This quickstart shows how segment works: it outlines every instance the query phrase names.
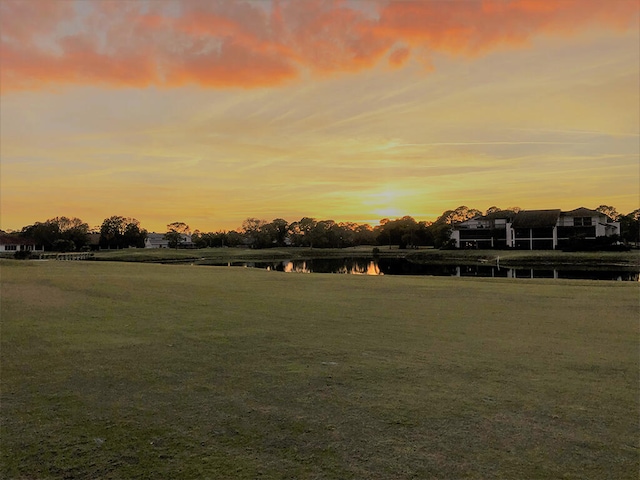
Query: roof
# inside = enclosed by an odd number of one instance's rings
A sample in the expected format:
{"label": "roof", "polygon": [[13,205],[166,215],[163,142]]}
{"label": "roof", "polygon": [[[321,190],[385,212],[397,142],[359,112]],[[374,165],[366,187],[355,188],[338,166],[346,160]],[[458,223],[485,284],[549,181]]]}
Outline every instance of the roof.
{"label": "roof", "polygon": [[165,234],[161,233],[148,233],[147,236],[148,239],[157,240],[161,240],[165,239]]}
{"label": "roof", "polygon": [[498,219],[505,219],[510,221],[514,217],[515,213],[510,210],[501,210],[499,211],[493,212],[486,215],[478,215],[476,216],[461,222],[457,222],[453,224],[453,228],[464,228],[468,225],[473,222],[492,222]]}
{"label": "roof", "polygon": [[517,213],[514,218],[512,224],[514,228],[542,228],[555,226],[561,213],[561,209],[555,209],[551,210],[523,210]]}
{"label": "roof", "polygon": [[577,217],[582,217],[607,216],[604,213],[594,210],[589,209],[584,207],[580,207],[570,211],[562,212],[562,216]]}
{"label": "roof", "polygon": [[165,234],[159,233],[148,233],[147,236],[146,240],[150,243],[167,243],[168,245],[169,240],[165,238]]}
{"label": "roof", "polygon": [[98,245],[100,242],[101,234],[99,233],[90,233],[88,234],[89,240],[89,244],[92,245]]}
{"label": "roof", "polygon": [[514,211],[508,210],[501,210],[493,212],[492,212],[488,214],[478,218],[478,219],[485,220],[506,219],[510,219],[514,217],[516,215]]}
{"label": "roof", "polygon": [[35,245],[35,242],[33,240],[27,239],[14,235],[8,234],[4,232],[0,232],[0,244],[7,245]]}

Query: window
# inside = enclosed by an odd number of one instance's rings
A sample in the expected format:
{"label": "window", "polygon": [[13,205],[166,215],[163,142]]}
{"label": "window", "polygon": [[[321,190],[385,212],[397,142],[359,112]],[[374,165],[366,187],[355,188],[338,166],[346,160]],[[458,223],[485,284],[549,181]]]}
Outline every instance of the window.
{"label": "window", "polygon": [[592,224],[592,218],[590,217],[574,217],[574,226],[591,226]]}
{"label": "window", "polygon": [[17,245],[5,245],[5,251],[13,251],[17,250]]}

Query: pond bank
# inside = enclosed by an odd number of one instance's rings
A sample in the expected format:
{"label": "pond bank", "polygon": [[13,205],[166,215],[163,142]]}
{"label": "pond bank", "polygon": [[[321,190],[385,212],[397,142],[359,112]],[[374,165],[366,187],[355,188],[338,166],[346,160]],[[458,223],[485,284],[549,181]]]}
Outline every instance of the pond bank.
{"label": "pond bank", "polygon": [[353,257],[400,258],[416,264],[442,265],[446,264],[465,265],[485,265],[490,264],[508,267],[553,266],[608,267],[640,269],[640,251],[620,252],[571,252],[549,251],[495,250],[439,250],[431,248],[412,250],[401,250],[397,248],[378,247],[374,256],[375,247],[366,246],[341,249],[281,248],[256,250],[239,248],[212,248],[192,250],[146,249],[127,249],[95,252],[95,260],[104,261],[148,262],[152,263],[197,262],[277,261],[328,258],[348,258]]}

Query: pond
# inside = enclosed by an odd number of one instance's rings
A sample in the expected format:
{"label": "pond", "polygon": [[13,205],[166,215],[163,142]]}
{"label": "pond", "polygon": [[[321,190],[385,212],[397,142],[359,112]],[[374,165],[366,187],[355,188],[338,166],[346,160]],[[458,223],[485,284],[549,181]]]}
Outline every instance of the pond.
{"label": "pond", "polygon": [[275,262],[233,262],[212,264],[219,266],[258,268],[289,273],[325,273],[363,275],[414,275],[471,277],[576,279],[623,281],[639,281],[639,272],[621,269],[599,268],[584,269],[576,267],[560,268],[552,268],[548,266],[543,266],[531,268],[506,268],[493,265],[467,266],[469,265],[416,264],[405,259],[375,258],[366,258],[327,258],[299,260],[290,260]]}

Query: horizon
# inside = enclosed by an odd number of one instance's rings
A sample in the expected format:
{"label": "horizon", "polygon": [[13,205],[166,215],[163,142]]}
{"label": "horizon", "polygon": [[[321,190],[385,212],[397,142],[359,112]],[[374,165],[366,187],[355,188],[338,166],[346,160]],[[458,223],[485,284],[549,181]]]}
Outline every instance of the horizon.
{"label": "horizon", "polygon": [[519,0],[392,2],[383,1],[307,2],[204,2],[171,0],[93,1],[60,0],[44,4],[21,0],[0,3],[0,145],[0,230],[14,230],[58,216],[78,217],[93,228],[114,214],[137,219],[148,232],[162,231],[170,222],[183,222],[200,231],[238,230],[246,218],[298,220],[303,217],[375,225],[382,219],[410,216],[419,221],[434,221],[445,211],[463,205],[485,211],[492,206],[567,210],[611,205],[624,215],[640,207],[640,3],[630,0],[616,2]]}
{"label": "horizon", "polygon": [[[372,221],[342,220],[337,220],[330,218],[319,218],[304,216],[294,219],[289,219],[278,216],[271,218],[259,218],[258,220],[270,223],[278,219],[283,219],[290,225],[301,220],[306,217],[319,222],[324,221],[333,221],[337,224],[345,223],[350,223],[358,225],[367,225],[374,229],[380,226],[383,220],[396,221],[406,217],[411,217],[418,223],[424,221],[430,224],[434,223],[438,218],[448,211],[452,211],[464,205],[460,205],[444,211],[435,218],[431,219],[421,219],[408,215],[391,216]],[[89,225],[89,233],[100,233],[100,228],[103,221],[116,215],[106,217],[100,222],[93,224],[81,218],[67,215],[58,215],[53,217],[28,223],[16,229],[9,228],[5,230],[0,227],[0,231],[7,233],[15,233],[20,232],[22,228],[32,225],[39,222],[41,223],[61,217],[65,217],[71,219],[76,218]],[[249,216],[244,218],[236,228],[225,228],[203,229],[187,224],[189,235],[198,232],[202,233],[229,232],[233,231],[242,232],[242,224],[244,220],[258,218]],[[570,209],[550,208],[537,209],[521,208],[517,205],[513,205],[509,207],[499,208],[500,211],[508,211],[512,208],[516,208],[520,211],[551,210],[559,210],[564,213],[581,208],[585,208],[596,211],[599,207],[608,205],[601,204],[597,207],[592,208],[583,206],[576,207]],[[173,222],[166,223],[165,228],[160,228],[152,229],[146,228],[144,221],[134,217],[120,216],[129,219],[133,219],[138,221],[141,228],[147,231],[147,233],[162,234],[169,231],[169,227]],[[475,207],[465,206],[472,210],[479,210],[483,216],[488,215],[487,210],[496,206],[493,205],[484,209],[475,209]],[[614,208],[619,215],[629,215],[640,209],[633,210],[628,212],[624,211],[619,211],[613,206],[607,206]]]}

